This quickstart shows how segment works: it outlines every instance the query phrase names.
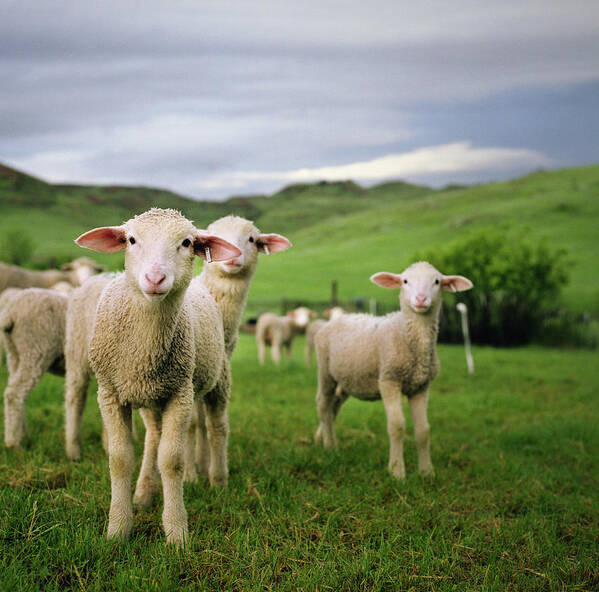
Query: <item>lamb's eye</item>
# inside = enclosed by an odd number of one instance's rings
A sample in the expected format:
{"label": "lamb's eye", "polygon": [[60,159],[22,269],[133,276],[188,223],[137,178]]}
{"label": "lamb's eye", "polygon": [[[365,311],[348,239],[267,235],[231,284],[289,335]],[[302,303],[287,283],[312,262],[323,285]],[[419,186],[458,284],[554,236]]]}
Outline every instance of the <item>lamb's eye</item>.
{"label": "lamb's eye", "polygon": [[186,248],[190,246],[191,245],[191,241],[187,238],[183,240],[182,245],[182,246]]}
{"label": "lamb's eye", "polygon": [[249,238],[249,242],[253,243],[255,241],[254,237],[250,236]]}
{"label": "lamb's eye", "polygon": [[440,282],[439,279],[436,279],[435,281],[435,285],[439,285]]}
{"label": "lamb's eye", "polygon": [[136,243],[136,239],[132,236],[130,237],[129,238],[129,243],[132,245]]}
{"label": "lamb's eye", "polygon": [[406,279],[404,279],[403,282],[404,284],[408,284],[408,280]]}

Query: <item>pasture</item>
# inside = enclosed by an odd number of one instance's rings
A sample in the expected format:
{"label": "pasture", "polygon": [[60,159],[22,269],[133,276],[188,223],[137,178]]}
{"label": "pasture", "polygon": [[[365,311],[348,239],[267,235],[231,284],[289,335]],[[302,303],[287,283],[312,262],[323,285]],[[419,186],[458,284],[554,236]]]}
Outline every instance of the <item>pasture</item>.
{"label": "pasture", "polygon": [[[160,520],[160,497],[148,511],[137,511],[131,540],[123,544],[104,540],[110,494],[108,464],[100,443],[100,419],[92,388],[85,413],[83,461],[74,465],[66,460],[63,444],[62,379],[46,375],[27,401],[29,437],[25,450],[12,453],[0,446],[0,578],[3,590],[156,590],[179,589],[216,590],[434,590],[597,590],[599,586],[599,366],[596,352],[530,348],[507,350],[475,347],[476,376],[467,376],[462,347],[439,346],[442,372],[432,386],[429,413],[436,478],[427,480],[416,475],[416,452],[406,403],[409,430],[405,450],[408,478],[401,484],[387,474],[388,443],[382,404],[348,400],[337,420],[338,449],[329,453],[311,443],[316,424],[315,369],[303,365],[303,338],[296,342],[293,358],[279,366],[258,367],[253,336],[242,335],[233,360],[234,382],[230,413],[230,482],[225,490],[211,490],[202,482],[184,487],[191,541],[185,552],[165,547]],[[6,368],[0,369],[0,390],[6,386]],[[142,438],[135,447],[140,461]]]}

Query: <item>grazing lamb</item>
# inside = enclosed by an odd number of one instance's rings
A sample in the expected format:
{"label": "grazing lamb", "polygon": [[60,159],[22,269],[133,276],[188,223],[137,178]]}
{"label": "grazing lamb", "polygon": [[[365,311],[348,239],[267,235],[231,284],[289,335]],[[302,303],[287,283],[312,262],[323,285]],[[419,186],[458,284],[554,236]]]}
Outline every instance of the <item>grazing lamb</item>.
{"label": "grazing lamb", "polygon": [[23,290],[5,290],[0,298],[0,333],[6,352],[9,379],[4,394],[4,420],[5,426],[4,437],[6,446],[10,448],[19,448],[25,435],[25,404],[27,397],[46,371],[59,375],[64,375],[64,362],[63,351],[65,318],[67,297],[57,292],[36,288],[30,288]]}
{"label": "grazing lamb", "polygon": [[343,314],[345,314],[345,310],[342,308],[337,306],[326,310],[325,315],[326,319],[317,319],[309,323],[306,329],[305,336],[306,334],[305,345],[305,362],[308,367],[311,366],[312,360],[312,356],[315,346],[315,337],[317,332],[326,324],[327,320],[331,320],[337,318]]}
{"label": "grazing lamb", "polygon": [[292,344],[296,335],[304,331],[311,317],[315,314],[306,307],[300,307],[291,311],[285,316],[278,316],[269,312],[263,313],[258,319],[256,326],[256,338],[258,349],[258,354],[260,365],[264,365],[266,354],[266,345],[272,346],[271,354],[273,362],[278,365],[281,359],[281,347],[285,347],[289,358],[291,356]]}
{"label": "grazing lamb", "polygon": [[[220,308],[223,318],[226,352],[230,359],[238,342],[238,331],[251,282],[257,265],[259,253],[271,254],[288,249],[292,245],[288,239],[278,234],[262,234],[251,221],[235,216],[227,216],[213,222],[208,226],[207,231],[222,237],[239,248],[241,252],[239,256],[228,261],[204,263],[202,273],[192,280],[188,293],[192,293],[196,288],[203,287],[207,288]],[[196,462],[202,475],[207,476],[210,462],[206,418],[215,411],[208,407],[215,405],[222,408],[221,414],[226,414],[226,400],[212,402],[207,399],[198,405],[196,452]],[[195,479],[194,473],[191,469],[185,478]]]}
{"label": "grazing lamb", "polygon": [[398,479],[404,479],[403,441],[405,433],[405,423],[401,395],[406,395],[409,400],[418,450],[418,465],[420,474],[434,474],[429,448],[429,427],[427,419],[428,388],[440,369],[436,349],[442,289],[456,292],[470,289],[473,283],[461,276],[445,276],[427,262],[417,262],[399,274],[383,272],[372,275],[371,280],[382,287],[399,289],[400,311],[381,317],[362,314],[344,315],[327,323],[316,335],[318,374],[317,406],[320,422],[315,435],[315,441],[328,449],[336,444],[333,424],[341,406],[350,395],[365,400],[382,400],[385,407],[390,444],[389,471]]}
{"label": "grazing lamb", "polygon": [[102,252],[115,252],[125,249],[125,272],[114,277],[104,288],[98,301],[89,348],[89,360],[98,382],[98,401],[107,433],[112,495],[107,533],[108,538],[126,538],[132,527],[131,480],[134,467],[134,457],[131,436],[131,408],[141,408],[147,427],[144,455],[136,495],[152,484],[157,465],[162,480],[164,503],[162,518],[168,544],[184,545],[187,535],[187,515],[183,500],[184,444],[192,413],[194,394],[201,396],[228,386],[220,384],[230,373],[224,347],[224,335],[220,311],[207,291],[188,299],[186,292],[192,277],[194,255],[220,260],[238,256],[240,251],[223,239],[197,230],[192,223],[176,211],[154,208],[118,226],[93,229],[76,239],[79,245]]}
{"label": "grazing lamb", "polygon": [[81,285],[87,279],[96,273],[105,270],[104,266],[99,265],[90,259],[83,257],[75,260],[62,266],[62,271],[53,269],[42,271],[29,270],[18,266],[5,264],[0,262],[0,293],[9,287],[20,288],[38,287],[41,288],[50,288],[60,282],[67,282],[75,286]]}

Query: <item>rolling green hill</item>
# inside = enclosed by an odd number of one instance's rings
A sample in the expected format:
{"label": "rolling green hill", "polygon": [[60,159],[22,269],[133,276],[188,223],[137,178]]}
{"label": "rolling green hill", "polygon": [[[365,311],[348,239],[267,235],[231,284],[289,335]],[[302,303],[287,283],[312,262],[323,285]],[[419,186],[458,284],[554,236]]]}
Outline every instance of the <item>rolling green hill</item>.
{"label": "rolling green hill", "polygon": [[[572,311],[599,314],[599,276],[595,273],[599,256],[599,165],[549,172],[538,172],[512,181],[438,191],[404,183],[386,183],[366,190],[351,181],[290,186],[271,196],[236,197],[223,202],[202,202],[187,199],[168,191],[147,188],[52,185],[6,167],[0,167],[0,230],[21,228],[35,240],[35,251],[41,253],[55,252],[63,257],[81,254],[71,240],[90,227],[117,223],[152,206],[179,208],[200,227],[229,212],[253,219],[264,232],[278,232],[289,237],[295,246],[288,252],[262,259],[250,294],[250,306],[256,308],[281,299],[327,300],[332,279],[339,281],[339,295],[342,300],[374,297],[389,305],[397,302],[394,293],[377,288],[368,281],[369,275],[380,270],[399,271],[417,254],[472,231],[506,225],[515,230],[524,230],[533,237],[545,237],[553,246],[566,248],[571,262],[571,280],[564,290],[564,303]],[[97,256],[100,260],[114,267],[123,264],[118,256]],[[444,270],[455,274],[461,270]]]}

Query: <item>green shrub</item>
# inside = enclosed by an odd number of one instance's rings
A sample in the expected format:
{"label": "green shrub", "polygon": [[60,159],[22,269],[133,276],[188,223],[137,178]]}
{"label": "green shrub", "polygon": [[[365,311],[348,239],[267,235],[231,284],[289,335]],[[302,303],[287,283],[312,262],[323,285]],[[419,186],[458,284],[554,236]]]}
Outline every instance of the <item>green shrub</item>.
{"label": "green shrub", "polygon": [[515,234],[506,229],[489,229],[474,234],[450,244],[444,249],[438,249],[422,254],[419,258],[430,262],[445,274],[459,274],[467,277],[475,284],[472,290],[444,299],[440,337],[442,341],[455,342],[462,340],[460,319],[455,307],[458,300],[467,304],[471,336],[474,342],[502,346],[512,346],[525,344],[539,337],[546,322],[558,314],[560,290],[567,282],[567,262],[565,250],[550,248],[546,242],[529,239],[522,234]]}
{"label": "green shrub", "polygon": [[17,228],[4,231],[0,237],[0,260],[10,264],[24,266],[30,262],[33,249],[33,243],[31,235],[27,231]]}

